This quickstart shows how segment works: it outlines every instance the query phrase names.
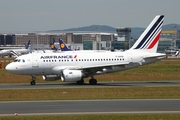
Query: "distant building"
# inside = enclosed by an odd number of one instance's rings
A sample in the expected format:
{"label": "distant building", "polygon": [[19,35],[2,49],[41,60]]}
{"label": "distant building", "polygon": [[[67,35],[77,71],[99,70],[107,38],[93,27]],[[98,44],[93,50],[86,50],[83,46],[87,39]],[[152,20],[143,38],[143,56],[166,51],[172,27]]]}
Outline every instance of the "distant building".
{"label": "distant building", "polygon": [[[0,35],[0,45],[24,45],[29,40],[31,41],[31,45],[33,49],[46,49],[50,42],[52,43],[53,42],[58,43],[59,41],[57,40],[61,39],[71,47],[73,48],[71,49],[77,49],[75,50],[81,49],[81,50],[85,48],[86,49],[91,49],[98,50],[105,49],[108,47],[110,47],[109,41],[113,41],[114,37],[114,34],[110,33],[27,33],[29,34],[24,34],[6,35]],[[83,45],[86,45],[84,48]],[[87,46],[91,46],[92,47],[87,47]],[[105,43],[107,42],[108,44]],[[42,47],[45,46],[44,48]],[[89,44],[91,45],[88,45]]]}
{"label": "distant building", "polygon": [[168,52],[168,54],[170,53],[167,51],[172,51],[174,52],[178,49],[180,48],[180,30],[162,30],[161,34],[160,43],[159,41],[158,51],[161,52]]}
{"label": "distant building", "polygon": [[116,31],[118,36],[117,37],[117,41],[129,41],[131,38],[131,28],[125,27],[120,27],[122,28],[117,28]]}

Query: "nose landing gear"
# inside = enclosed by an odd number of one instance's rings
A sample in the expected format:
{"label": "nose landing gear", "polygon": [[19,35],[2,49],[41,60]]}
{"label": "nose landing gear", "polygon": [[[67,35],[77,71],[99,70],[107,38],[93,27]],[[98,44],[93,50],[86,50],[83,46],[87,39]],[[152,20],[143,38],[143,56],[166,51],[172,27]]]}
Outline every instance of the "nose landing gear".
{"label": "nose landing gear", "polygon": [[34,75],[32,75],[32,81],[30,83],[31,85],[35,85],[36,84],[35,79],[36,81],[36,76]]}

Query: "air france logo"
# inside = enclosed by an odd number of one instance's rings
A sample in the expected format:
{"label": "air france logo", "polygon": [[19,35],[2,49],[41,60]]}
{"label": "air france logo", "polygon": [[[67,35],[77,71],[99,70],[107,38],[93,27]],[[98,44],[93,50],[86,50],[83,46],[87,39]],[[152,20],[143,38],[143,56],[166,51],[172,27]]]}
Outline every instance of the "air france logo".
{"label": "air france logo", "polygon": [[55,56],[57,55],[53,56],[41,56],[40,59],[70,59],[77,58],[77,55],[72,56],[74,55],[63,55]]}
{"label": "air france logo", "polygon": [[63,44],[62,43],[60,47],[63,48],[66,46]]}

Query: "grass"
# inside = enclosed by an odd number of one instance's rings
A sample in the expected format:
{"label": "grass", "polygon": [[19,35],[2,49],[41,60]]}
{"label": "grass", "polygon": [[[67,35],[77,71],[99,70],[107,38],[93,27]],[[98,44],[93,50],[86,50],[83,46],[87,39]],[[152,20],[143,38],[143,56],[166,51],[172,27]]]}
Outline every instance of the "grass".
{"label": "grass", "polygon": [[42,120],[40,119],[45,120],[179,120],[180,118],[180,114],[101,114],[99,115],[69,115],[53,116],[12,116],[4,117],[0,117],[0,120]]}
{"label": "grass", "polygon": [[14,101],[33,100],[83,100],[102,99],[168,99],[172,98],[172,99],[176,98],[180,98],[180,87],[115,87],[111,88],[75,88],[77,89],[72,88],[52,89],[24,89],[18,90],[20,89],[14,90],[0,90],[0,100],[3,101]]}
{"label": "grass", "polygon": [[[180,87],[117,87],[113,88],[78,88],[72,89],[68,88],[56,89],[38,89],[4,90],[0,90],[0,101],[11,101],[15,100],[19,101],[24,100],[68,100],[75,99],[73,100],[88,99],[146,99],[150,98],[155,99],[161,98],[160,99],[180,98]],[[129,70],[110,74],[95,76],[98,81],[127,81],[138,81],[175,80],[179,80],[180,76],[180,59],[166,59],[161,61]],[[51,116],[16,116],[0,117],[0,120],[8,120],[12,119],[25,120],[23,119],[30,120],[30,119],[37,120],[41,119],[46,120],[46,119],[50,120],[62,119],[73,120],[77,120],[81,119],[86,120],[111,120],[109,119],[117,120],[121,119],[132,120],[142,120],[146,119],[161,120],[180,119],[180,114],[103,114],[97,115],[73,115]],[[0,84],[9,83],[28,83],[31,81],[31,77],[29,76],[11,74],[2,69],[0,72]],[[37,77],[37,82],[44,82],[41,77]],[[4,67],[7,63],[2,65]]]}

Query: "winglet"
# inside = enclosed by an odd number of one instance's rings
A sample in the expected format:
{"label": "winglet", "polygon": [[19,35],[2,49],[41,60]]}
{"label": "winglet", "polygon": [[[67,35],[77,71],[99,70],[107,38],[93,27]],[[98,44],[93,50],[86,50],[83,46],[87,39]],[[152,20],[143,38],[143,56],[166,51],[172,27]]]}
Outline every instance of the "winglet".
{"label": "winglet", "polygon": [[132,50],[142,50],[151,52],[155,52],[153,53],[157,52],[157,49],[159,41],[162,28],[164,17],[164,15],[157,15],[152,21],[149,25],[141,35],[134,45],[129,49]]}

